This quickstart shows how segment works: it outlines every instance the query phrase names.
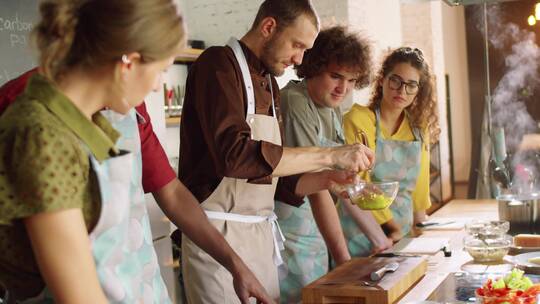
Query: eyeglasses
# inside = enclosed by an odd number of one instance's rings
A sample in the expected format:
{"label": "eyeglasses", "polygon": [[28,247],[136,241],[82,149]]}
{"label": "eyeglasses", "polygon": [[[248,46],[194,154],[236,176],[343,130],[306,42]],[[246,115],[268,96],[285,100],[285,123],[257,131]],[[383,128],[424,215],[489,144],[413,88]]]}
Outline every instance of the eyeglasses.
{"label": "eyeglasses", "polygon": [[406,82],[402,80],[400,76],[394,75],[390,75],[388,78],[388,84],[390,88],[391,89],[400,91],[399,90],[403,87],[401,86],[405,86],[405,91],[407,95],[412,95],[416,94],[419,90],[419,85],[418,83],[414,81],[410,82]]}

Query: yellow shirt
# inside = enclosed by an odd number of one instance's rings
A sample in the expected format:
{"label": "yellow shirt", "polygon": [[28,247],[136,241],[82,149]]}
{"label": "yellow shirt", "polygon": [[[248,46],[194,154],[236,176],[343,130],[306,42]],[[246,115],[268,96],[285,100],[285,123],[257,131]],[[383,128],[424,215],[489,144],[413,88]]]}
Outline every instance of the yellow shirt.
{"label": "yellow shirt", "polygon": [[[358,129],[364,131],[367,135],[369,147],[374,151],[376,150],[376,116],[372,109],[356,104],[344,115],[344,132],[347,143],[355,143],[355,133]],[[414,211],[420,211],[428,209],[431,206],[429,184],[429,156],[427,143],[429,143],[428,132],[423,132],[423,148],[422,146],[420,169],[415,189],[412,194],[413,205]],[[407,141],[413,141],[415,138],[410,125],[409,120],[405,117],[395,134],[390,134],[381,122],[381,134],[384,139]],[[379,224],[385,223],[393,218],[390,209],[373,211],[373,215]],[[366,180],[370,181],[370,176],[365,172],[360,176]]]}

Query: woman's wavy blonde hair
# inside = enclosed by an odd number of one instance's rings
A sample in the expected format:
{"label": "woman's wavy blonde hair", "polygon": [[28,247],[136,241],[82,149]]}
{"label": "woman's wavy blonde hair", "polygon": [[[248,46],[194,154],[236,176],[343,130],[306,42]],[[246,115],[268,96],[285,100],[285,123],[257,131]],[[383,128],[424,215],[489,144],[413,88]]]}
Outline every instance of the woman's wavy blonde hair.
{"label": "woman's wavy blonde hair", "polygon": [[185,31],[182,18],[176,6],[172,0],[43,0],[40,5],[41,20],[36,26],[33,32],[33,37],[39,51],[41,72],[52,81],[57,82],[66,71],[74,67],[94,67],[109,64],[121,59],[122,55],[133,52],[139,52],[143,61],[149,62],[166,58],[178,52],[178,47],[185,40]]}
{"label": "woman's wavy blonde hair", "polygon": [[411,105],[406,109],[409,114],[410,122],[412,126],[429,133],[431,143],[437,142],[440,131],[438,119],[437,103],[435,98],[433,77],[428,64],[424,58],[422,51],[416,48],[405,47],[401,47],[390,52],[385,58],[381,68],[378,72],[373,83],[373,88],[371,98],[368,106],[373,110],[380,107],[383,96],[383,90],[382,85],[384,78],[388,76],[397,64],[406,63],[417,69],[420,75],[419,86],[419,90]]}

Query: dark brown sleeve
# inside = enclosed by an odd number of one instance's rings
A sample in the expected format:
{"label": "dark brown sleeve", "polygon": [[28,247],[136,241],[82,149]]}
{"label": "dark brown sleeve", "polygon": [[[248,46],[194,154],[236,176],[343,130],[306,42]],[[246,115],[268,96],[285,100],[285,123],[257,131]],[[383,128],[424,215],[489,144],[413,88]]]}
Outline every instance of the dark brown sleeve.
{"label": "dark brown sleeve", "polygon": [[297,196],[295,193],[295,191],[298,181],[302,175],[302,174],[295,175],[284,177],[279,178],[277,187],[275,195],[275,199],[290,205],[297,207],[301,206],[304,202],[303,197]]}
{"label": "dark brown sleeve", "polygon": [[251,140],[250,127],[245,121],[246,111],[246,104],[244,94],[243,81],[237,73],[238,66],[231,52],[224,48],[216,48],[206,51],[205,58],[201,58],[190,75],[193,86],[190,93],[195,100],[195,107],[197,115],[205,140],[208,144],[209,152],[216,165],[217,174],[233,178],[239,178],[254,179],[269,176],[280,161],[283,151],[283,147],[267,142]]}
{"label": "dark brown sleeve", "polygon": [[[284,177],[279,178],[277,187],[275,195],[275,199],[290,205],[297,207],[301,206],[304,202],[304,197],[298,196],[294,193],[299,180],[302,174],[295,175]],[[284,132],[282,115],[281,110],[281,97],[279,93],[279,88],[275,80],[273,83],[275,95],[276,111],[277,116],[280,127],[281,132],[282,142],[285,142],[285,136]]]}

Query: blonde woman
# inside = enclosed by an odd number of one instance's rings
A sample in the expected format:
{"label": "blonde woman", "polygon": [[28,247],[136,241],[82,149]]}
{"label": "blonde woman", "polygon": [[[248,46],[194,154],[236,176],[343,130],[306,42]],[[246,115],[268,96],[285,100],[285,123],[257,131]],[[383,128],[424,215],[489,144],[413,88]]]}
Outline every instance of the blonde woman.
{"label": "blonde woman", "polygon": [[[184,45],[184,31],[181,18],[172,0],[98,0],[88,1],[48,0],[40,4],[41,20],[35,27],[34,34],[40,57],[40,73],[32,76],[24,93],[0,118],[0,274],[0,282],[10,293],[10,302],[21,303],[170,303],[153,248],[147,213],[140,183],[140,144],[133,110],[151,90],[158,87],[161,73],[171,64]],[[127,147],[130,151],[119,150],[116,146]],[[118,132],[106,118],[115,122]],[[110,109],[103,114],[98,112],[104,108]]]}

